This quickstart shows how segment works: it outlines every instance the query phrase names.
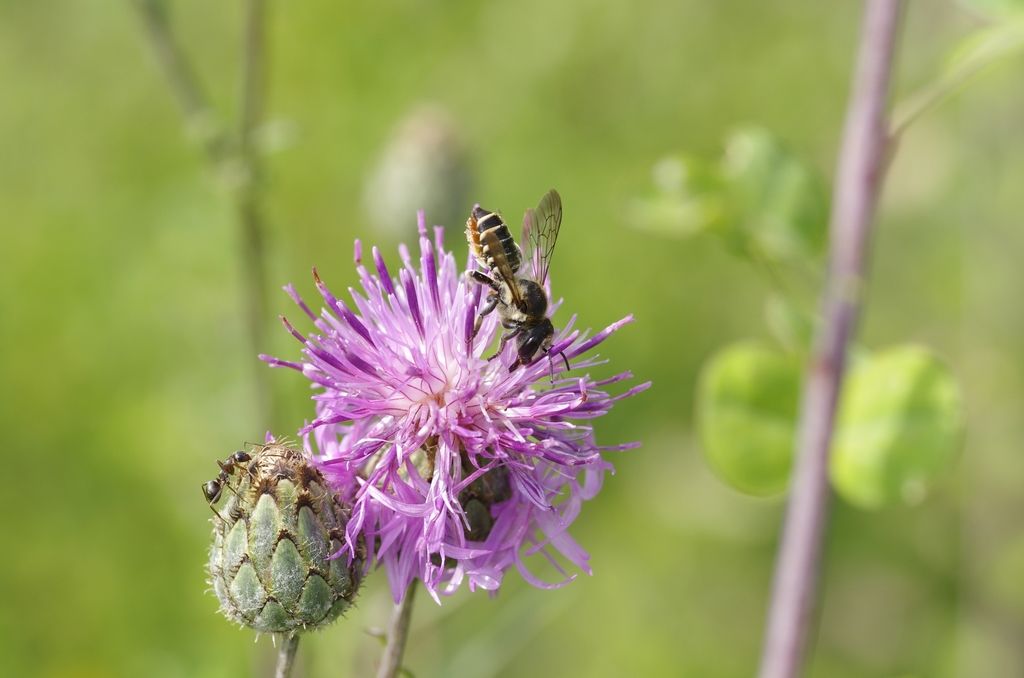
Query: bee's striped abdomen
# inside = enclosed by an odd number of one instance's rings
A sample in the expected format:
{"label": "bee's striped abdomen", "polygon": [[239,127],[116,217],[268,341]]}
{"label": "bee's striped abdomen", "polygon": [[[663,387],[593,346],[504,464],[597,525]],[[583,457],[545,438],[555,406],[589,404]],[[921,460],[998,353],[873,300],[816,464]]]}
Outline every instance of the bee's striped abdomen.
{"label": "bee's striped abdomen", "polygon": [[495,262],[503,258],[513,273],[518,271],[522,262],[521,252],[508,227],[497,213],[489,212],[481,207],[475,207],[470,222],[472,232],[475,221],[475,233],[471,233],[470,240],[476,255],[487,268],[495,267]]}

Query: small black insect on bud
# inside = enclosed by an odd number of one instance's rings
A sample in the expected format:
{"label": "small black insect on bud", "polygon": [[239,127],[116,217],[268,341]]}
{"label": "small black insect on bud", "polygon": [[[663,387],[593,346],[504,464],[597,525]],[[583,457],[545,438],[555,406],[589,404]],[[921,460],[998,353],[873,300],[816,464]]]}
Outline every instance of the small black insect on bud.
{"label": "small black insect on bud", "polygon": [[211,504],[221,498],[213,521],[214,533],[209,562],[210,579],[224,614],[233,621],[266,633],[286,633],[320,627],[334,620],[352,604],[361,581],[365,544],[361,538],[354,545],[352,558],[330,558],[344,547],[349,509],[333,491],[320,471],[300,452],[275,442],[253,447],[251,453],[235,452],[220,464],[225,481],[213,480],[204,485],[204,493]]}
{"label": "small black insect on bud", "polygon": [[211,506],[218,501],[222,490],[222,485],[220,481],[215,479],[205,482],[202,487],[204,495],[208,502]]}

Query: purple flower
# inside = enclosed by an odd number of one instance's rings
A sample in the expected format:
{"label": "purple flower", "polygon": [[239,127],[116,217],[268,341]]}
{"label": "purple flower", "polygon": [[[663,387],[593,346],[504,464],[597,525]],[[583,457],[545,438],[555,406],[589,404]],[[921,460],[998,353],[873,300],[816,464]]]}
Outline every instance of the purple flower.
{"label": "purple flower", "polygon": [[[404,244],[399,250],[403,265],[395,279],[375,247],[373,251],[374,274],[364,267],[358,240],[354,257],[363,290],[350,290],[351,306],[334,296],[314,271],[314,278],[325,305],[318,318],[290,285],[284,288],[317,328],[306,337],[284,319],[285,326],[303,346],[301,363],[261,356],[269,365],[294,368],[314,383],[317,418],[300,431],[311,454],[352,509],[343,550],[351,559],[362,534],[372,559],[386,567],[396,602],[414,579],[419,578],[436,601],[466,581],[471,589],[497,590],[508,567],[515,566],[526,580],[539,587],[560,586],[576,577],[566,573],[554,552],[589,574],[588,555],[567,533],[583,502],[594,497],[610,464],[601,457],[603,451],[631,449],[637,444],[598,446],[590,421],[608,412],[614,402],[646,389],[649,382],[612,396],[604,388],[633,377],[628,371],[596,382],[585,371],[603,362],[589,352],[633,318],[628,316],[592,336],[574,329],[574,315],[556,335],[551,351],[528,365],[509,371],[516,350],[512,341],[494,361],[485,359],[500,327],[494,313],[486,317],[477,336],[470,342],[474,320],[481,305],[482,287],[466,279],[457,268],[454,256],[443,249],[441,227],[432,244],[419,214],[420,254],[418,269]],[[537,553],[547,558],[564,577],[554,585],[543,582],[528,570],[524,559]],[[572,366],[567,373],[560,352]]]}

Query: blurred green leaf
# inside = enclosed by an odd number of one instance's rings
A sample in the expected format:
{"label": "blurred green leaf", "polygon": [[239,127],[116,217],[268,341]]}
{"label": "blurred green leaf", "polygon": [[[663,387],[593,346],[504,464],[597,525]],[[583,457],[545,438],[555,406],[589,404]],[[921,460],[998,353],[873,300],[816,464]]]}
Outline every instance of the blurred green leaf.
{"label": "blurred green leaf", "polygon": [[816,258],[822,253],[826,239],[827,203],[824,185],[819,176],[767,131],[754,127],[739,129],[728,138],[723,158],[716,167],[692,158],[674,156],[663,159],[653,168],[654,196],[636,200],[630,205],[629,220],[635,227],[677,237],[687,237],[709,230],[720,232],[730,249],[745,256],[774,263]]}
{"label": "blurred green leaf", "polygon": [[1010,21],[981,29],[967,36],[951,52],[943,74],[943,78],[955,78],[964,72],[973,73],[1002,59],[1013,55],[1024,48],[1024,12]]}
{"label": "blurred green leaf", "polygon": [[1024,0],[960,0],[964,6],[982,13],[991,18],[996,19],[1009,16],[1019,15],[1024,12]]}
{"label": "blurred green leaf", "polygon": [[[1018,9],[1008,20],[976,31],[959,42],[951,52],[942,73],[935,81],[909,97],[897,107],[893,116],[893,136],[899,136],[918,118],[956,93],[975,76],[989,68],[1024,51],[1024,13]],[[1013,3],[1018,6],[1024,6],[1024,2],[1019,0]],[[1011,4],[1007,0],[1001,4]]]}
{"label": "blurred green leaf", "polygon": [[772,294],[767,299],[765,305],[765,321],[772,335],[788,350],[803,354],[807,352],[811,344],[814,330],[814,318],[802,309],[791,299],[780,294]]}
{"label": "blurred green leaf", "polygon": [[801,374],[799,359],[757,342],[741,342],[722,349],[706,362],[700,381],[697,398],[697,423],[704,453],[712,467],[724,481],[738,490],[755,495],[771,495],[783,491],[788,483],[792,459]]}
{"label": "blurred green leaf", "polygon": [[842,396],[831,464],[831,473],[835,489],[851,503],[870,509],[898,501],[915,502],[923,498],[931,482],[950,465],[961,444],[963,416],[960,394],[955,379],[946,366],[925,347],[904,345],[873,354],[852,366]]}
{"label": "blurred green leaf", "polygon": [[721,218],[720,190],[717,179],[711,171],[695,159],[678,156],[670,156],[659,161],[652,170],[655,193],[648,197],[634,200],[629,207],[628,221],[636,228],[674,237],[685,238],[717,225]]}
{"label": "blurred green leaf", "polygon": [[785,262],[820,256],[825,246],[828,216],[825,189],[820,177],[804,162],[786,149],[771,133],[759,128],[744,128],[733,133],[727,141],[725,154],[721,164],[721,176],[726,190],[722,199],[729,211],[728,240],[736,249],[754,257],[762,257],[774,262]]}

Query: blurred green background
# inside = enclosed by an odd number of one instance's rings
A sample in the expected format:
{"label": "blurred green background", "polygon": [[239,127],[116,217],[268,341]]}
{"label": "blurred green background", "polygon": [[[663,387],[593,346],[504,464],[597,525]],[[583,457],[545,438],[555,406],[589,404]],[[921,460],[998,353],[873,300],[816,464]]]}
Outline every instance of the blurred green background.
{"label": "blurred green background", "polygon": [[[746,498],[717,481],[701,456],[693,432],[694,388],[701,363],[722,344],[762,334],[763,280],[710,237],[678,242],[627,227],[629,200],[649,190],[651,167],[668,152],[716,156],[726,135],[739,124],[762,124],[830,178],[838,141],[861,8],[858,2],[541,1],[340,3],[271,1],[268,115],[285,147],[266,158],[270,303],[266,352],[292,359],[298,347],[276,323],[277,313],[298,314],[278,286],[292,280],[309,297],[312,264],[337,289],[354,283],[352,239],[379,245],[394,262],[397,242],[414,240],[414,215],[377,226],[364,197],[402,121],[428,103],[444,113],[472,168],[469,199],[516,216],[553,185],[563,194],[566,217],[553,272],[558,293],[584,326],[600,327],[632,311],[638,320],[604,346],[608,371],[627,368],[656,385],[599,423],[602,443],[643,440],[642,450],[614,455],[617,472],[577,521],[573,534],[591,553],[595,574],[554,593],[531,589],[512,572],[497,599],[459,594],[440,608],[421,598],[406,663],[418,678],[437,676],[751,676],[756,665],[783,499]],[[0,416],[5,479],[0,501],[6,540],[0,563],[0,674],[10,676],[268,676],[273,648],[221,619],[204,580],[210,513],[198,490],[219,457],[264,434],[254,398],[253,355],[244,329],[239,246],[231,203],[189,140],[130,3],[1,0],[0,10]],[[967,443],[952,474],[919,506],[866,511],[834,503],[811,676],[1024,676],[1024,380],[1021,254],[1024,250],[1024,92],[1020,59],[990,73],[909,130],[884,191],[862,339],[869,346],[919,340],[942,354],[962,383],[968,412]],[[224,119],[236,114],[240,3],[174,2],[174,25]],[[365,630],[384,625],[390,610],[383,573],[378,573],[348,618],[303,643],[299,669],[307,676],[369,675],[380,648]],[[932,81],[951,46],[981,24],[977,14],[944,2],[911,3],[899,58],[896,98]],[[305,382],[291,372],[273,372],[274,431],[290,435],[312,411]],[[449,223],[449,246],[460,247],[461,223]]]}

